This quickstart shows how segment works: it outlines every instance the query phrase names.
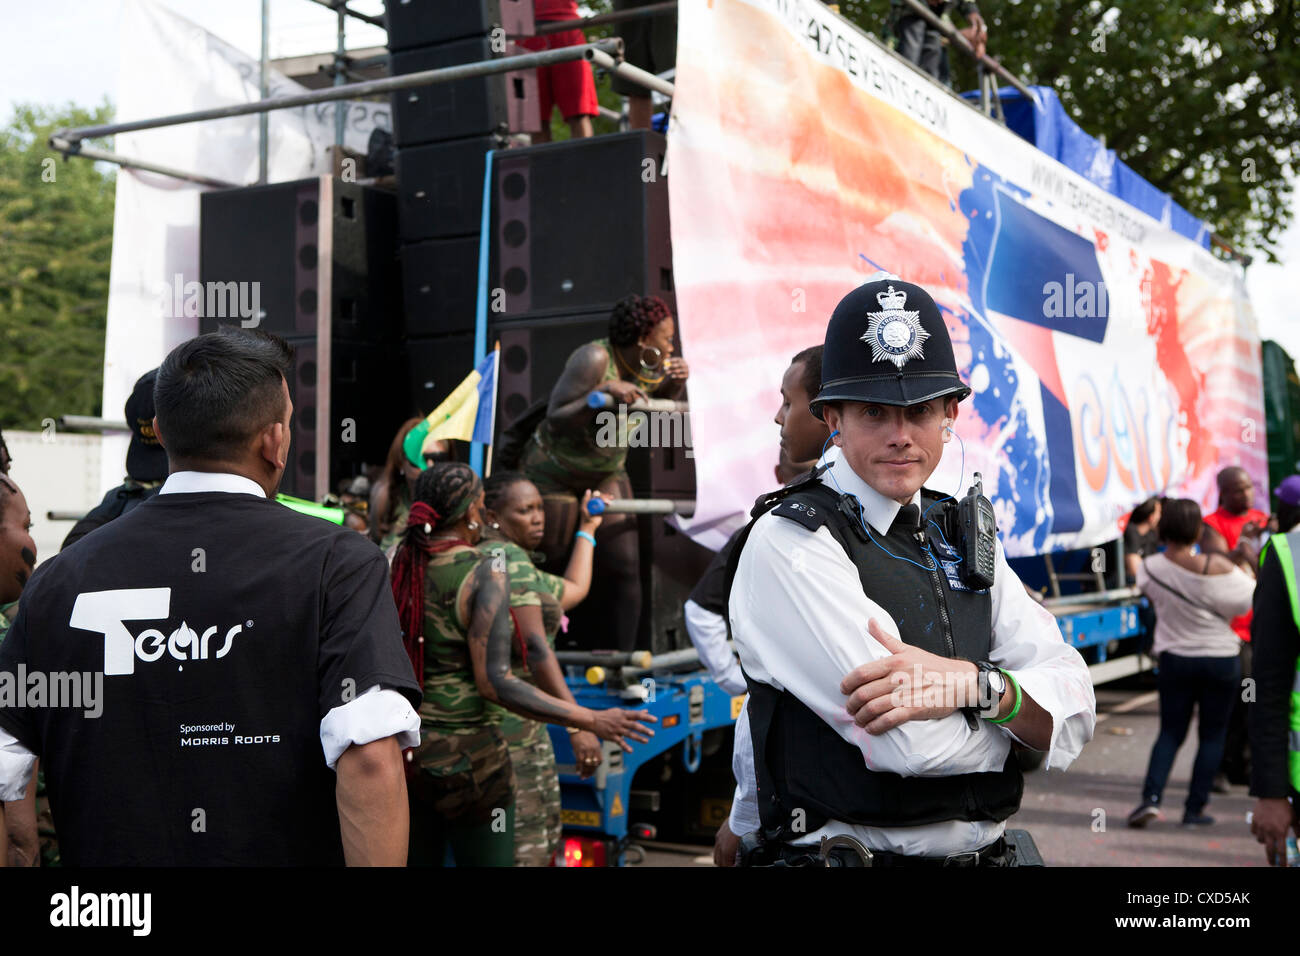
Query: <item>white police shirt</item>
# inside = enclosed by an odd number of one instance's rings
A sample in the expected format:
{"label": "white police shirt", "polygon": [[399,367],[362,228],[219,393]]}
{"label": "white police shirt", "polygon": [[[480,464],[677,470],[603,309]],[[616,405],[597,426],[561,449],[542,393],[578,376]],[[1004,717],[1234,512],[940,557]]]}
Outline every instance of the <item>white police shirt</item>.
{"label": "white police shirt", "polygon": [[[938,719],[910,721],[876,736],[856,725],[838,688],[845,674],[862,664],[890,655],[867,631],[871,617],[894,636],[899,630],[888,613],[863,593],[857,569],[824,525],[813,535],[795,522],[769,513],[756,520],[740,560],[728,604],[732,633],[743,668],[750,678],[792,693],[861,752],[867,768],[910,776],[940,776],[1001,770],[1015,736],[1008,728],[981,720],[973,732],[960,711]],[[1076,758],[1095,730],[1096,708],[1091,677],[1079,652],[1065,644],[1053,614],[1033,601],[1007,563],[999,541],[992,598],[993,642],[988,660],[1011,673],[1022,689],[1053,718],[1046,767],[1064,769]],[[870,849],[919,856],[938,856],[977,849],[999,839],[1005,827],[1002,822],[958,820],[910,827],[878,828],[833,821],[794,843],[818,843],[823,836],[851,835]],[[747,710],[737,720],[733,768],[738,783],[729,824],[739,835],[759,829],[753,756]],[[837,447],[826,454],[836,476],[822,475],[825,485],[859,497],[866,521],[883,537],[902,506],[877,492],[853,472]]]}

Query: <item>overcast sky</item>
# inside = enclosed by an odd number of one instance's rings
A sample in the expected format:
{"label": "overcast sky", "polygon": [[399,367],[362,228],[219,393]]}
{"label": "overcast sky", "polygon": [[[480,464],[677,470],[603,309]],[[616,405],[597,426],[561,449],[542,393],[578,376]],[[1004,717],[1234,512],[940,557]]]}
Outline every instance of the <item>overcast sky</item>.
{"label": "overcast sky", "polygon": [[[89,107],[114,96],[121,0],[9,0],[5,4],[6,29],[0,47],[0,121],[6,119],[10,104],[27,100],[49,105],[69,101]],[[1293,288],[1295,267],[1300,266],[1300,227],[1293,226],[1282,239],[1282,266],[1257,263],[1247,270],[1248,287],[1263,337],[1276,339],[1295,357],[1300,357],[1300,289]],[[336,40],[336,18],[331,11],[309,0],[270,0],[271,57],[278,57],[332,51]],[[256,57],[260,47],[260,0],[162,0],[166,6]],[[347,28],[348,48],[384,45],[386,37],[384,30],[349,17]],[[350,6],[360,12],[381,16],[384,0],[352,0]]]}

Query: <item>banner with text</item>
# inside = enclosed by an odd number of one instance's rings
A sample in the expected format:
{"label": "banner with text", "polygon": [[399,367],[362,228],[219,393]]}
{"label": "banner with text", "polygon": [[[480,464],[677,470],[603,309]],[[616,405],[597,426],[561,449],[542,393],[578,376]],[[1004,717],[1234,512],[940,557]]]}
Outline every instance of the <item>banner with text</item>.
{"label": "banner with text", "polygon": [[675,281],[683,350],[692,370],[689,386],[698,488],[695,517],[681,523],[700,542],[717,547],[761,492],[774,486],[780,379],[791,355],[822,340],[830,313],[843,295],[881,268],[923,286],[935,297],[952,336],[960,372],[975,394],[962,403],[954,441],[927,486],[960,495],[981,471],[1009,557],[1093,545],[1116,537],[1116,518],[1153,493],[1193,497],[1208,511],[1217,506],[1214,473],[1227,464],[1242,464],[1262,489],[1267,479],[1259,337],[1239,270],[1102,190],[951,95],[815,0],[712,0],[682,5],[669,167]]}

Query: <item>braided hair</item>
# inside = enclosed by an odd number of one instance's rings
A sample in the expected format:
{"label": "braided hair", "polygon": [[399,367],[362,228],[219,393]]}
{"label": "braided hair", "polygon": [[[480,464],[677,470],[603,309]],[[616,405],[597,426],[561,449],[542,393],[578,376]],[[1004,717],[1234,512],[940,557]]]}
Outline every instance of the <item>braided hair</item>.
{"label": "braided hair", "polygon": [[623,298],[617,302],[610,316],[609,335],[610,342],[615,346],[626,346],[636,344],[664,319],[671,318],[671,313],[662,299],[654,296],[644,297],[633,294]]}
{"label": "braided hair", "polygon": [[468,465],[452,462],[440,462],[421,472],[415,484],[412,506],[392,563],[391,585],[403,633],[403,641],[418,681],[424,681],[424,580],[429,557],[438,551],[454,546],[455,542],[433,542],[430,537],[434,531],[453,526],[462,519],[479,495],[482,485],[477,475]]}
{"label": "braided hair", "polygon": [[512,471],[504,471],[493,475],[484,483],[485,501],[485,507],[498,513],[504,506],[514,485],[520,482],[529,480],[523,473]]}

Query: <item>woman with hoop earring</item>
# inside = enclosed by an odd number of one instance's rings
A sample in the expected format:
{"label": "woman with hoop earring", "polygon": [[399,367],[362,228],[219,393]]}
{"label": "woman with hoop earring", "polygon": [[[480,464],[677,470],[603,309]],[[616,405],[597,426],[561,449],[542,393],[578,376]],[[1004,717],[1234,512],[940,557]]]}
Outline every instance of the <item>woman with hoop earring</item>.
{"label": "woman with hoop earring", "polygon": [[[553,389],[546,415],[528,442],[519,467],[543,495],[546,535],[541,545],[548,572],[563,569],[574,539],[580,498],[590,488],[608,499],[628,498],[633,494],[625,468],[627,449],[627,415],[619,416],[617,405],[629,405],[650,397],[677,399],[683,397],[689,369],[684,360],[674,356],[675,322],[665,303],[658,298],[630,295],[619,301],[611,314],[608,339],[592,341],[573,352]],[[637,523],[633,515],[608,514],[597,534],[594,579],[600,583],[588,601],[590,615],[610,623],[610,644],[623,651],[634,649],[641,604]],[[608,392],[617,406],[602,413],[587,404],[592,391]]]}

